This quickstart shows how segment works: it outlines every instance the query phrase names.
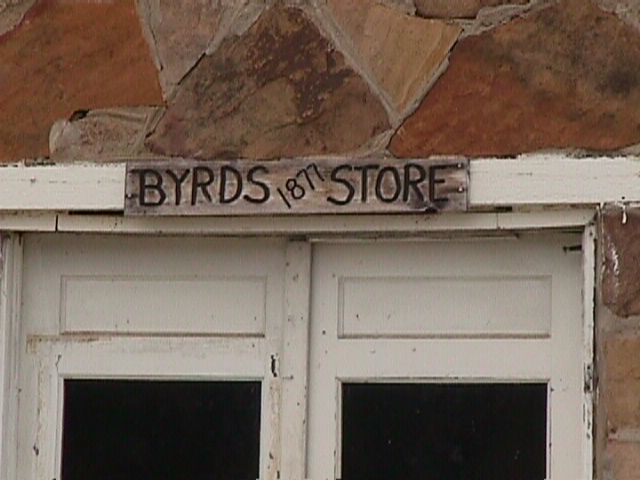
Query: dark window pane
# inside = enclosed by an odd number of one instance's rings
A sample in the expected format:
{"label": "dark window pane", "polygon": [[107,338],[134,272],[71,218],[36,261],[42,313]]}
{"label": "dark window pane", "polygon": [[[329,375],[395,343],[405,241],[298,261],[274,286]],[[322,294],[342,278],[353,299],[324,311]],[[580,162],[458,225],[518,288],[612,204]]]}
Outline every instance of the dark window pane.
{"label": "dark window pane", "polygon": [[138,480],[142,479],[165,480],[254,480],[258,478],[259,466],[260,382],[131,381],[127,380],[65,380],[64,385],[64,419],[62,465],[62,480]]}
{"label": "dark window pane", "polygon": [[542,480],[546,477],[546,440],[547,384],[343,384],[342,445],[342,479],[349,480]]}

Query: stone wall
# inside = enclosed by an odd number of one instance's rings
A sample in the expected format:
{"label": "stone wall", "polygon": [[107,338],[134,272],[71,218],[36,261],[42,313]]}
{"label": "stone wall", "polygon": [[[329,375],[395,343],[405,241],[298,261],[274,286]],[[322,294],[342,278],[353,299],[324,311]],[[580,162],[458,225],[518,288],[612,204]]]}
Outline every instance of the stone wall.
{"label": "stone wall", "polygon": [[[256,159],[321,155],[381,155],[401,157],[448,155],[513,157],[521,153],[552,150],[578,156],[640,153],[640,0],[181,0],[0,0],[0,163],[31,162],[113,161],[120,158],[152,154],[201,158],[222,157]],[[630,480],[640,476],[640,209],[605,208],[601,224],[602,288],[598,287],[597,330],[598,395],[596,460],[599,479]]]}
{"label": "stone wall", "polygon": [[0,161],[38,160],[69,161],[79,160],[106,161],[119,157],[152,153],[203,158],[218,157],[270,158],[332,154],[382,154],[405,157],[451,154],[507,157],[540,150],[560,150],[583,155],[591,153],[638,152],[640,141],[640,4],[637,0],[270,0],[0,0]]}
{"label": "stone wall", "polygon": [[639,478],[640,466],[640,208],[606,207],[602,214],[600,238],[601,292],[597,299],[596,326],[598,373],[596,433],[598,466],[601,480],[630,480]]}

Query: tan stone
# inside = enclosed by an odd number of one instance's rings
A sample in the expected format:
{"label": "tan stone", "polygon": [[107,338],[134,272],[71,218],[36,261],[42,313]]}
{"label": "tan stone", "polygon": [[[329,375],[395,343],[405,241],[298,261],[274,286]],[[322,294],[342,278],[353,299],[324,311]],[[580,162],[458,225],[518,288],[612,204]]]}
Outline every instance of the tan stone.
{"label": "tan stone", "polygon": [[160,69],[159,76],[165,94],[171,91],[174,87],[204,53],[209,43],[213,38],[219,27],[224,11],[229,7],[228,3],[220,0],[207,1],[199,0],[185,0],[178,2],[174,0],[138,0],[143,19],[150,32],[149,38],[157,54]]}
{"label": "tan stone", "polygon": [[622,428],[636,428],[640,427],[640,379],[628,378],[622,380],[614,380],[607,382],[606,387],[602,391],[602,395],[607,407],[607,422],[610,428],[616,430]]}
{"label": "tan stone", "polygon": [[300,10],[294,8],[274,7],[265,11],[256,23],[241,36],[226,39],[212,55],[204,57],[181,83],[165,114],[147,143],[156,153],[201,158],[224,157],[268,158],[348,152],[354,150],[389,128],[385,110],[363,80],[346,64],[342,55],[334,49]]}
{"label": "tan stone", "polygon": [[77,119],[57,121],[51,129],[50,138],[50,154],[51,158],[58,161],[73,160],[106,160],[128,155],[135,155],[143,144],[146,126],[155,112],[155,108],[145,107],[129,108],[98,110],[91,111]]}
{"label": "tan stone", "polygon": [[20,23],[27,11],[32,7],[36,0],[0,0],[0,36],[11,30]]}
{"label": "tan stone", "polygon": [[462,154],[474,156],[512,156],[522,152],[561,148],[575,148],[599,151],[609,151],[640,143],[640,33],[613,16],[602,11],[588,0],[568,0],[558,3],[480,35],[465,38],[455,47],[447,70],[430,91],[413,116],[409,117],[393,138],[390,147],[393,153],[400,156],[425,156],[437,154]]}
{"label": "tan stone", "polygon": [[616,207],[608,207],[602,214],[602,244],[604,263],[602,282],[602,299],[604,304],[617,315],[623,317],[640,314],[640,208],[628,208],[623,212],[622,208]]}
{"label": "tan stone", "polygon": [[393,101],[394,107],[401,111],[405,110],[419,93],[423,92],[446,57],[461,31],[459,27],[436,20],[426,20],[406,15],[395,9],[381,5],[374,0],[329,0],[328,4],[335,21],[350,39],[354,46],[358,56],[373,74],[377,82]]}
{"label": "tan stone", "polygon": [[517,4],[519,5],[526,4],[529,0],[415,0],[416,10],[419,15],[430,18],[472,18],[476,16],[482,8],[511,4]]}
{"label": "tan stone", "polygon": [[40,3],[32,9],[17,28],[0,38],[0,102],[2,114],[0,118],[0,162],[48,155],[48,139],[50,127],[56,119],[69,117],[74,111],[127,105],[131,106],[161,104],[162,100],[156,72],[143,37],[133,1],[104,2],[51,0]]}
{"label": "tan stone", "polygon": [[640,443],[624,442],[611,442],[607,447],[606,454],[610,463],[610,467],[611,479],[616,480],[636,480],[639,478],[640,466]]}
{"label": "tan stone", "polygon": [[640,334],[636,333],[625,333],[623,334],[613,334],[605,340],[605,367],[606,377],[608,382],[617,381],[628,381],[640,379]]}

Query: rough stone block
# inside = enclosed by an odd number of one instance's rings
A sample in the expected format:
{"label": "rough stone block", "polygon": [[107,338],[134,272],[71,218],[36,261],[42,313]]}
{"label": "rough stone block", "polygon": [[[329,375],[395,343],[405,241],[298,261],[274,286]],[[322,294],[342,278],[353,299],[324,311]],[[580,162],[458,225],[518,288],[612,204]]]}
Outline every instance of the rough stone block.
{"label": "rough stone block", "polygon": [[[607,417],[607,423],[609,428],[615,430],[622,428],[636,428],[640,427],[640,379],[629,378],[622,380],[614,380],[607,382],[606,387],[602,392],[602,398],[606,405]],[[636,352],[637,356],[640,352]]]}
{"label": "rough stone block", "polygon": [[609,461],[609,471],[610,477],[603,477],[615,480],[638,480],[640,469],[640,443],[628,442],[611,442],[607,447],[606,454]]}
{"label": "rough stone block", "polygon": [[371,0],[329,0],[328,4],[335,21],[350,39],[358,56],[373,74],[377,82],[392,100],[394,107],[400,111],[404,111],[420,93],[424,92],[436,72],[445,59],[461,31],[459,27],[435,20],[426,20],[406,15],[395,9],[381,5]]}
{"label": "rough stone block", "polygon": [[616,150],[640,143],[640,45],[640,33],[615,16],[601,10],[589,0],[567,0],[560,2],[552,2],[546,7],[479,35],[465,38],[454,48],[447,71],[439,79],[414,114],[408,118],[393,138],[389,148],[395,155],[406,157],[445,154],[463,154],[473,156],[514,156],[520,153],[549,149],[570,148],[604,151]]}
{"label": "rough stone block", "polygon": [[227,157],[268,158],[349,152],[358,148],[390,127],[385,109],[366,84],[345,62],[343,55],[329,43],[299,9],[275,6],[265,11],[251,28],[240,36],[227,38],[210,56],[205,56],[179,85],[166,113],[147,142],[151,149],[160,154],[201,158]]}
{"label": "rough stone block", "polygon": [[640,208],[629,208],[623,211],[620,207],[610,207],[602,213],[602,244],[604,263],[602,282],[602,299],[604,304],[617,315],[623,317],[640,314]]}
{"label": "rough stone block", "polygon": [[635,380],[640,380],[640,333],[626,333],[622,334],[612,334],[609,338],[605,339],[604,366],[608,382],[619,381],[623,382]]}
{"label": "rough stone block", "polygon": [[127,108],[90,111],[85,115],[72,120],[62,120],[55,123],[50,132],[50,152],[51,158],[58,161],[77,160],[94,160],[111,159],[125,155],[135,155],[143,144],[146,126],[151,117],[155,112],[155,108],[145,107]]}
{"label": "rough stone block", "polygon": [[528,0],[415,0],[416,8],[417,13],[422,16],[432,18],[474,18],[482,8],[510,4],[526,4]]}
{"label": "rough stone block", "polygon": [[0,36],[13,29],[22,19],[28,10],[32,7],[36,0],[0,0]]}
{"label": "rough stone block", "polygon": [[232,2],[217,0],[210,1],[194,0],[183,0],[179,2],[172,0],[138,0],[143,20],[149,31],[148,39],[156,53],[160,69],[159,76],[165,94],[171,91],[174,87],[204,53],[209,43],[213,38],[219,27],[224,12]]}
{"label": "rough stone block", "polygon": [[133,0],[110,2],[49,0],[41,2],[29,11],[20,25],[0,38],[0,103],[3,112],[0,121],[0,161],[9,161],[48,155],[48,139],[50,127],[56,119],[69,117],[74,111],[127,105],[131,106],[163,104],[156,71],[143,36]]}
{"label": "rough stone block", "polygon": [[597,3],[604,9],[614,13],[630,24],[640,29],[640,0],[597,0]]}

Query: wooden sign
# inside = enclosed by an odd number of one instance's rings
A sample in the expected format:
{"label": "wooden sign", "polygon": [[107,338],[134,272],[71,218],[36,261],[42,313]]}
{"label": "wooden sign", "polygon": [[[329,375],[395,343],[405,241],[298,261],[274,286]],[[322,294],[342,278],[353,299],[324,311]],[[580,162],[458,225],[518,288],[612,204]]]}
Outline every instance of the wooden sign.
{"label": "wooden sign", "polygon": [[128,163],[125,198],[125,215],[238,215],[392,213],[463,211],[468,207],[468,161],[452,159],[427,160],[369,159],[348,160],[327,158],[308,160],[293,159],[258,162],[248,160],[232,161],[203,161],[182,159],[137,161]]}

